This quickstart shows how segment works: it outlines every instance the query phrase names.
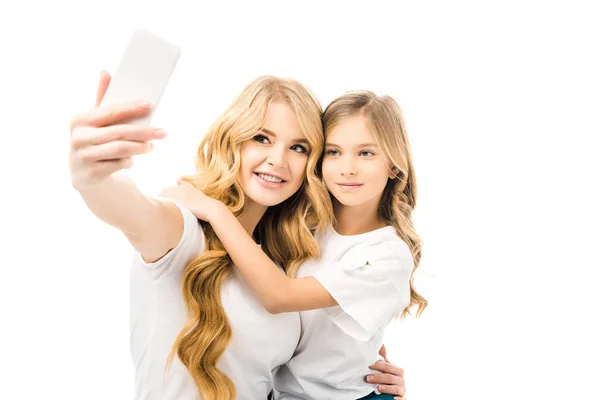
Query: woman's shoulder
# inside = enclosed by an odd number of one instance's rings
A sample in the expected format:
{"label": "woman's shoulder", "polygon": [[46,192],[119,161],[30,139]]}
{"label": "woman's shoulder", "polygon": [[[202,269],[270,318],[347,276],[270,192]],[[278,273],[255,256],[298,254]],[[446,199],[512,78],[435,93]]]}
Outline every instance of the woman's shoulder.
{"label": "woman's shoulder", "polygon": [[175,201],[169,200],[164,200],[171,203],[170,207],[176,207],[183,218],[183,227],[178,242],[161,257],[150,262],[144,260],[139,252],[135,252],[134,263],[138,264],[149,271],[154,278],[158,278],[167,272],[188,264],[192,260],[198,256],[204,251],[205,245],[205,240],[202,226],[197,218],[191,211]]}

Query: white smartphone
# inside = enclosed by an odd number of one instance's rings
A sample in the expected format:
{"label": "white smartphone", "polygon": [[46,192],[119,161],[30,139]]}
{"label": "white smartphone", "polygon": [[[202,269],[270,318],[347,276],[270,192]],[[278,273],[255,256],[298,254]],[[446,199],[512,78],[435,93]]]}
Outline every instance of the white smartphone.
{"label": "white smartphone", "polygon": [[144,116],[127,122],[137,124],[149,124],[178,61],[181,52],[179,47],[154,34],[147,30],[135,30],[122,57],[119,65],[109,85],[100,106],[141,99],[146,100],[152,104],[152,110]]}

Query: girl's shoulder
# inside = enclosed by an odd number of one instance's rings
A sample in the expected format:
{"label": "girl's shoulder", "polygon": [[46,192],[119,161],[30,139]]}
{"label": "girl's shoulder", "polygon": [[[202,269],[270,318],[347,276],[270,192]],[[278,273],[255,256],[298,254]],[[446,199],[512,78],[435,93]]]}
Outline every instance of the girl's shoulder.
{"label": "girl's shoulder", "polygon": [[400,237],[392,226],[387,226],[372,232],[375,233],[362,242],[357,243],[353,248],[354,251],[360,251],[365,253],[370,259],[377,260],[393,259],[397,258],[399,259],[412,258],[412,253],[407,243]]}

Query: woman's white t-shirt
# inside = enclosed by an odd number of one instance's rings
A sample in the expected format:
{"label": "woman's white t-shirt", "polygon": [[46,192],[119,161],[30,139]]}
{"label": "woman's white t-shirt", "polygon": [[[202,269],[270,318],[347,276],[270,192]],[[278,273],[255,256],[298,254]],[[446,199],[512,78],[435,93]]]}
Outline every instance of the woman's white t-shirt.
{"label": "woman's white t-shirt", "polygon": [[[175,339],[188,320],[182,296],[181,285],[182,275],[186,265],[204,251],[205,244],[203,231],[196,217],[188,210],[178,205],[184,217],[184,230],[180,243],[156,263],[146,263],[139,254],[135,253],[131,274],[131,306],[130,310],[131,336],[131,352],[135,367],[135,400],[200,400],[198,392],[187,370],[175,355],[169,371],[165,377],[165,365]],[[236,386],[238,400],[265,400],[273,385],[273,376],[278,367],[290,359],[297,345],[300,334],[300,322],[298,313],[286,313],[275,315],[268,313],[236,270],[236,274],[226,280],[221,289],[221,299],[233,332],[231,341],[218,363],[218,368],[230,377]]]}
{"label": "woman's white t-shirt", "polygon": [[382,343],[384,328],[410,303],[410,278],[414,264],[410,249],[391,225],[365,234],[349,236],[341,236],[331,226],[325,233],[315,236],[321,248],[321,259],[306,261],[298,270],[298,277],[314,276],[338,302],[337,306],[321,309],[300,312],[302,332],[300,342],[291,360],[279,369],[275,377],[276,399],[336,399],[345,400],[362,398],[375,390],[375,386],[365,382],[366,375],[374,372],[367,367],[380,359],[378,353]]}

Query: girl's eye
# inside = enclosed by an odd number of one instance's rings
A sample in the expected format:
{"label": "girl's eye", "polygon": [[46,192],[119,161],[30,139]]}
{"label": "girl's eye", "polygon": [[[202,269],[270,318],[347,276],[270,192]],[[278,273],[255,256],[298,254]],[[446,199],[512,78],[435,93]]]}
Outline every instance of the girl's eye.
{"label": "girl's eye", "polygon": [[303,154],[308,152],[306,148],[306,147],[303,146],[299,144],[294,144],[296,145],[291,146],[291,149],[296,152],[300,153],[304,153]]}
{"label": "girl's eye", "polygon": [[364,150],[360,152],[359,155],[362,156],[369,157],[367,156],[372,156],[375,154],[371,151],[368,150]]}
{"label": "girl's eye", "polygon": [[326,155],[329,156],[335,156],[339,155],[339,151],[335,149],[330,149],[326,150]]}
{"label": "girl's eye", "polygon": [[267,144],[269,143],[269,139],[264,135],[260,134],[258,134],[253,137],[254,142],[255,141],[263,144]]}

